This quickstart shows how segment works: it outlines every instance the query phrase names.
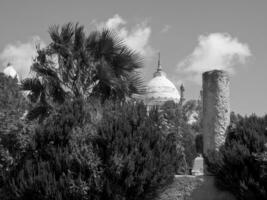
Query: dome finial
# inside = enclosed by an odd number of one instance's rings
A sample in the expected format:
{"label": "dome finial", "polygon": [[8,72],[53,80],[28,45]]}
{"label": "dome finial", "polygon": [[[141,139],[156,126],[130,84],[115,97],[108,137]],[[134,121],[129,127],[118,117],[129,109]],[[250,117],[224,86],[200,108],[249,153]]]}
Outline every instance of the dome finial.
{"label": "dome finial", "polygon": [[156,72],[153,74],[154,77],[159,76],[166,76],[165,72],[163,72],[160,60],[160,51],[158,54],[158,64]]}
{"label": "dome finial", "polygon": [[184,101],[185,101],[184,94],[185,89],[183,83],[180,85],[180,103],[179,101],[180,105],[183,105]]}
{"label": "dome finial", "polygon": [[162,69],[160,59],[160,52],[158,52],[158,66],[157,71],[162,71]]}

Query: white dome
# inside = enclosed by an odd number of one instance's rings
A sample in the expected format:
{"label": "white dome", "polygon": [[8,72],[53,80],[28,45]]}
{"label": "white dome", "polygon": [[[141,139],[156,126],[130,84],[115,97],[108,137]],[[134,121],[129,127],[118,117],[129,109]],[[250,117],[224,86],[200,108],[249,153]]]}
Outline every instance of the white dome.
{"label": "white dome", "polygon": [[6,76],[9,76],[13,78],[18,78],[19,80],[19,77],[16,71],[11,64],[8,64],[7,66],[3,71]]}
{"label": "white dome", "polygon": [[148,82],[146,90],[145,99],[145,104],[149,106],[157,105],[161,105],[165,103],[164,102],[172,100],[177,104],[180,100],[180,95],[177,89],[173,83],[169,80],[167,79],[165,74],[162,70],[161,66],[159,65],[157,70],[154,74],[154,78]]}

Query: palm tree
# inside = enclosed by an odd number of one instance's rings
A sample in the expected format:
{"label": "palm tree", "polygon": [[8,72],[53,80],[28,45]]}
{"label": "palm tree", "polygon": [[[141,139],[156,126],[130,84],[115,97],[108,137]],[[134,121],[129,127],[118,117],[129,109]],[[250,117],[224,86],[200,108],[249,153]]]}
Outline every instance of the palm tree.
{"label": "palm tree", "polygon": [[84,27],[77,24],[68,23],[60,28],[59,26],[50,26],[49,31],[52,42],[44,49],[37,48],[37,55],[31,68],[35,76],[23,80],[21,84],[21,89],[30,91],[29,98],[33,105],[27,117],[31,120],[38,118],[42,118],[46,116],[54,106],[62,103],[67,98],[81,98],[86,99],[93,96],[100,98],[102,102],[107,99],[118,99],[123,100],[135,93],[140,94],[144,92],[143,81],[138,71],[142,66],[142,60],[137,53],[127,47],[121,39],[117,37],[115,33],[109,30],[97,31],[92,32],[88,37],[85,33]]}

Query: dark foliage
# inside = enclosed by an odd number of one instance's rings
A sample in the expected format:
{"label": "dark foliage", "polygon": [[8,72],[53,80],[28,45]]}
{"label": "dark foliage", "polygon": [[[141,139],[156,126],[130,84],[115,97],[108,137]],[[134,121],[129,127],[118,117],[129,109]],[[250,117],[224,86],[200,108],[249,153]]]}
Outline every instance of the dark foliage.
{"label": "dark foliage", "polygon": [[144,199],[153,196],[153,191],[160,186],[169,183],[172,179],[176,168],[181,162],[182,155],[177,149],[176,142],[177,138],[174,133],[164,134],[159,125],[163,122],[159,119],[160,114],[157,108],[151,110],[148,116],[146,106],[142,104],[134,104],[130,103],[116,104],[110,103],[104,110],[103,120],[99,129],[95,144],[99,152],[99,156],[102,161],[105,179],[103,189],[102,199]]}
{"label": "dark foliage", "polygon": [[198,135],[197,134],[195,138],[196,152],[203,155],[203,134],[199,134]]}
{"label": "dark foliage", "polygon": [[6,199],[30,200],[39,199],[56,200],[97,199],[101,186],[101,174],[100,161],[94,152],[92,147],[89,142],[93,128],[93,122],[90,127],[82,125],[91,121],[90,110],[86,108],[82,100],[76,100],[72,102],[67,102],[52,112],[50,116],[32,130],[33,134],[32,140],[23,155],[12,168],[4,174],[4,185],[2,193]]}
{"label": "dark foliage", "polygon": [[50,27],[49,32],[52,41],[45,49],[37,49],[37,56],[31,68],[34,73],[34,77],[23,80],[21,90],[30,90],[29,98],[33,105],[27,117],[31,120],[38,119],[43,120],[51,111],[55,107],[59,105],[67,98],[79,98],[98,97],[103,101],[110,98],[117,99],[124,99],[131,96],[133,93],[140,94],[143,92],[143,83],[139,73],[136,70],[142,67],[142,61],[138,54],[128,48],[123,42],[115,33],[109,30],[97,31],[91,32],[88,36],[85,34],[84,27],[77,24],[68,23],[61,27],[55,26]]}
{"label": "dark foliage", "polygon": [[195,129],[196,124],[188,124],[188,117],[190,113],[194,112],[195,106],[188,106],[194,103],[194,101],[190,101],[185,104],[186,105],[177,104],[172,101],[167,101],[161,108],[161,112],[163,115],[163,119],[160,121],[164,121],[166,123],[167,127],[164,131],[164,132],[171,131],[175,133],[177,138],[177,145],[181,151],[183,156],[184,161],[184,165],[180,164],[176,171],[177,174],[188,174],[190,170],[190,168],[192,168],[194,158],[197,156],[195,141],[195,136],[196,138],[197,133]]}
{"label": "dark foliage", "polygon": [[18,122],[23,115],[27,107],[27,103],[21,92],[19,91],[18,80],[7,76],[2,73],[0,73],[0,128],[0,134],[6,134],[11,132],[16,131],[20,128]]}
{"label": "dark foliage", "polygon": [[234,120],[237,123],[230,126],[225,145],[221,148],[219,152],[211,152],[206,159],[208,170],[216,176],[216,183],[221,189],[229,191],[239,199],[245,200],[256,199],[263,200],[267,198],[267,187],[266,180],[267,182],[266,165],[266,155],[267,149],[266,145],[267,139],[267,116],[261,118],[253,115],[245,118],[239,117]]}
{"label": "dark foliage", "polygon": [[0,72],[0,186],[2,183],[2,174],[12,166],[15,162],[18,157],[20,157],[21,153],[24,149],[28,142],[29,138],[24,134],[23,130],[25,129],[25,125],[22,119],[23,113],[26,111],[27,105],[26,99],[23,96],[19,89],[18,80],[14,78],[7,76]]}
{"label": "dark foliage", "polygon": [[148,116],[146,108],[143,104],[121,103],[107,102],[101,109],[96,107],[97,101],[89,102],[79,99],[65,103],[53,111],[50,116],[32,130],[33,136],[31,141],[25,151],[15,164],[9,170],[4,173],[3,186],[1,194],[8,200],[30,200],[36,199],[63,200],[118,199],[142,199],[152,197],[159,186],[163,186],[171,181],[177,167],[180,163],[182,157],[176,146],[176,138],[174,133],[164,134],[159,126],[160,122],[158,109],[152,110]]}

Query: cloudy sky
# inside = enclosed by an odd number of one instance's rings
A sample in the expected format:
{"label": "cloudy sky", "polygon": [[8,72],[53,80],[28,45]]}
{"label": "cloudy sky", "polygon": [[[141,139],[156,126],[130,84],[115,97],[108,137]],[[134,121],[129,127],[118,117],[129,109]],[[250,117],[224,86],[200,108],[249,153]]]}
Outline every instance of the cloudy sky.
{"label": "cloudy sky", "polygon": [[201,87],[201,73],[208,70],[217,69],[227,70],[231,76],[231,106],[232,110],[243,115],[254,113],[262,115],[267,113],[267,26],[267,0],[226,0],[222,1],[216,0],[147,0],[143,1],[133,0],[110,1],[95,0],[48,0],[44,1],[38,0],[0,0],[0,72],[8,62],[12,62],[19,74],[24,77],[28,75],[30,65],[35,54],[35,46],[38,42],[42,46],[49,44],[50,40],[47,31],[49,26],[56,24],[61,25],[68,22],[78,22],[86,27],[87,32],[105,27],[113,28],[124,39],[126,44],[141,54],[144,58],[145,67],[143,71],[145,80],[148,81],[156,68],[157,58],[157,52],[161,51],[161,63],[170,80],[177,85],[184,83],[186,91],[186,99],[198,98]]}

